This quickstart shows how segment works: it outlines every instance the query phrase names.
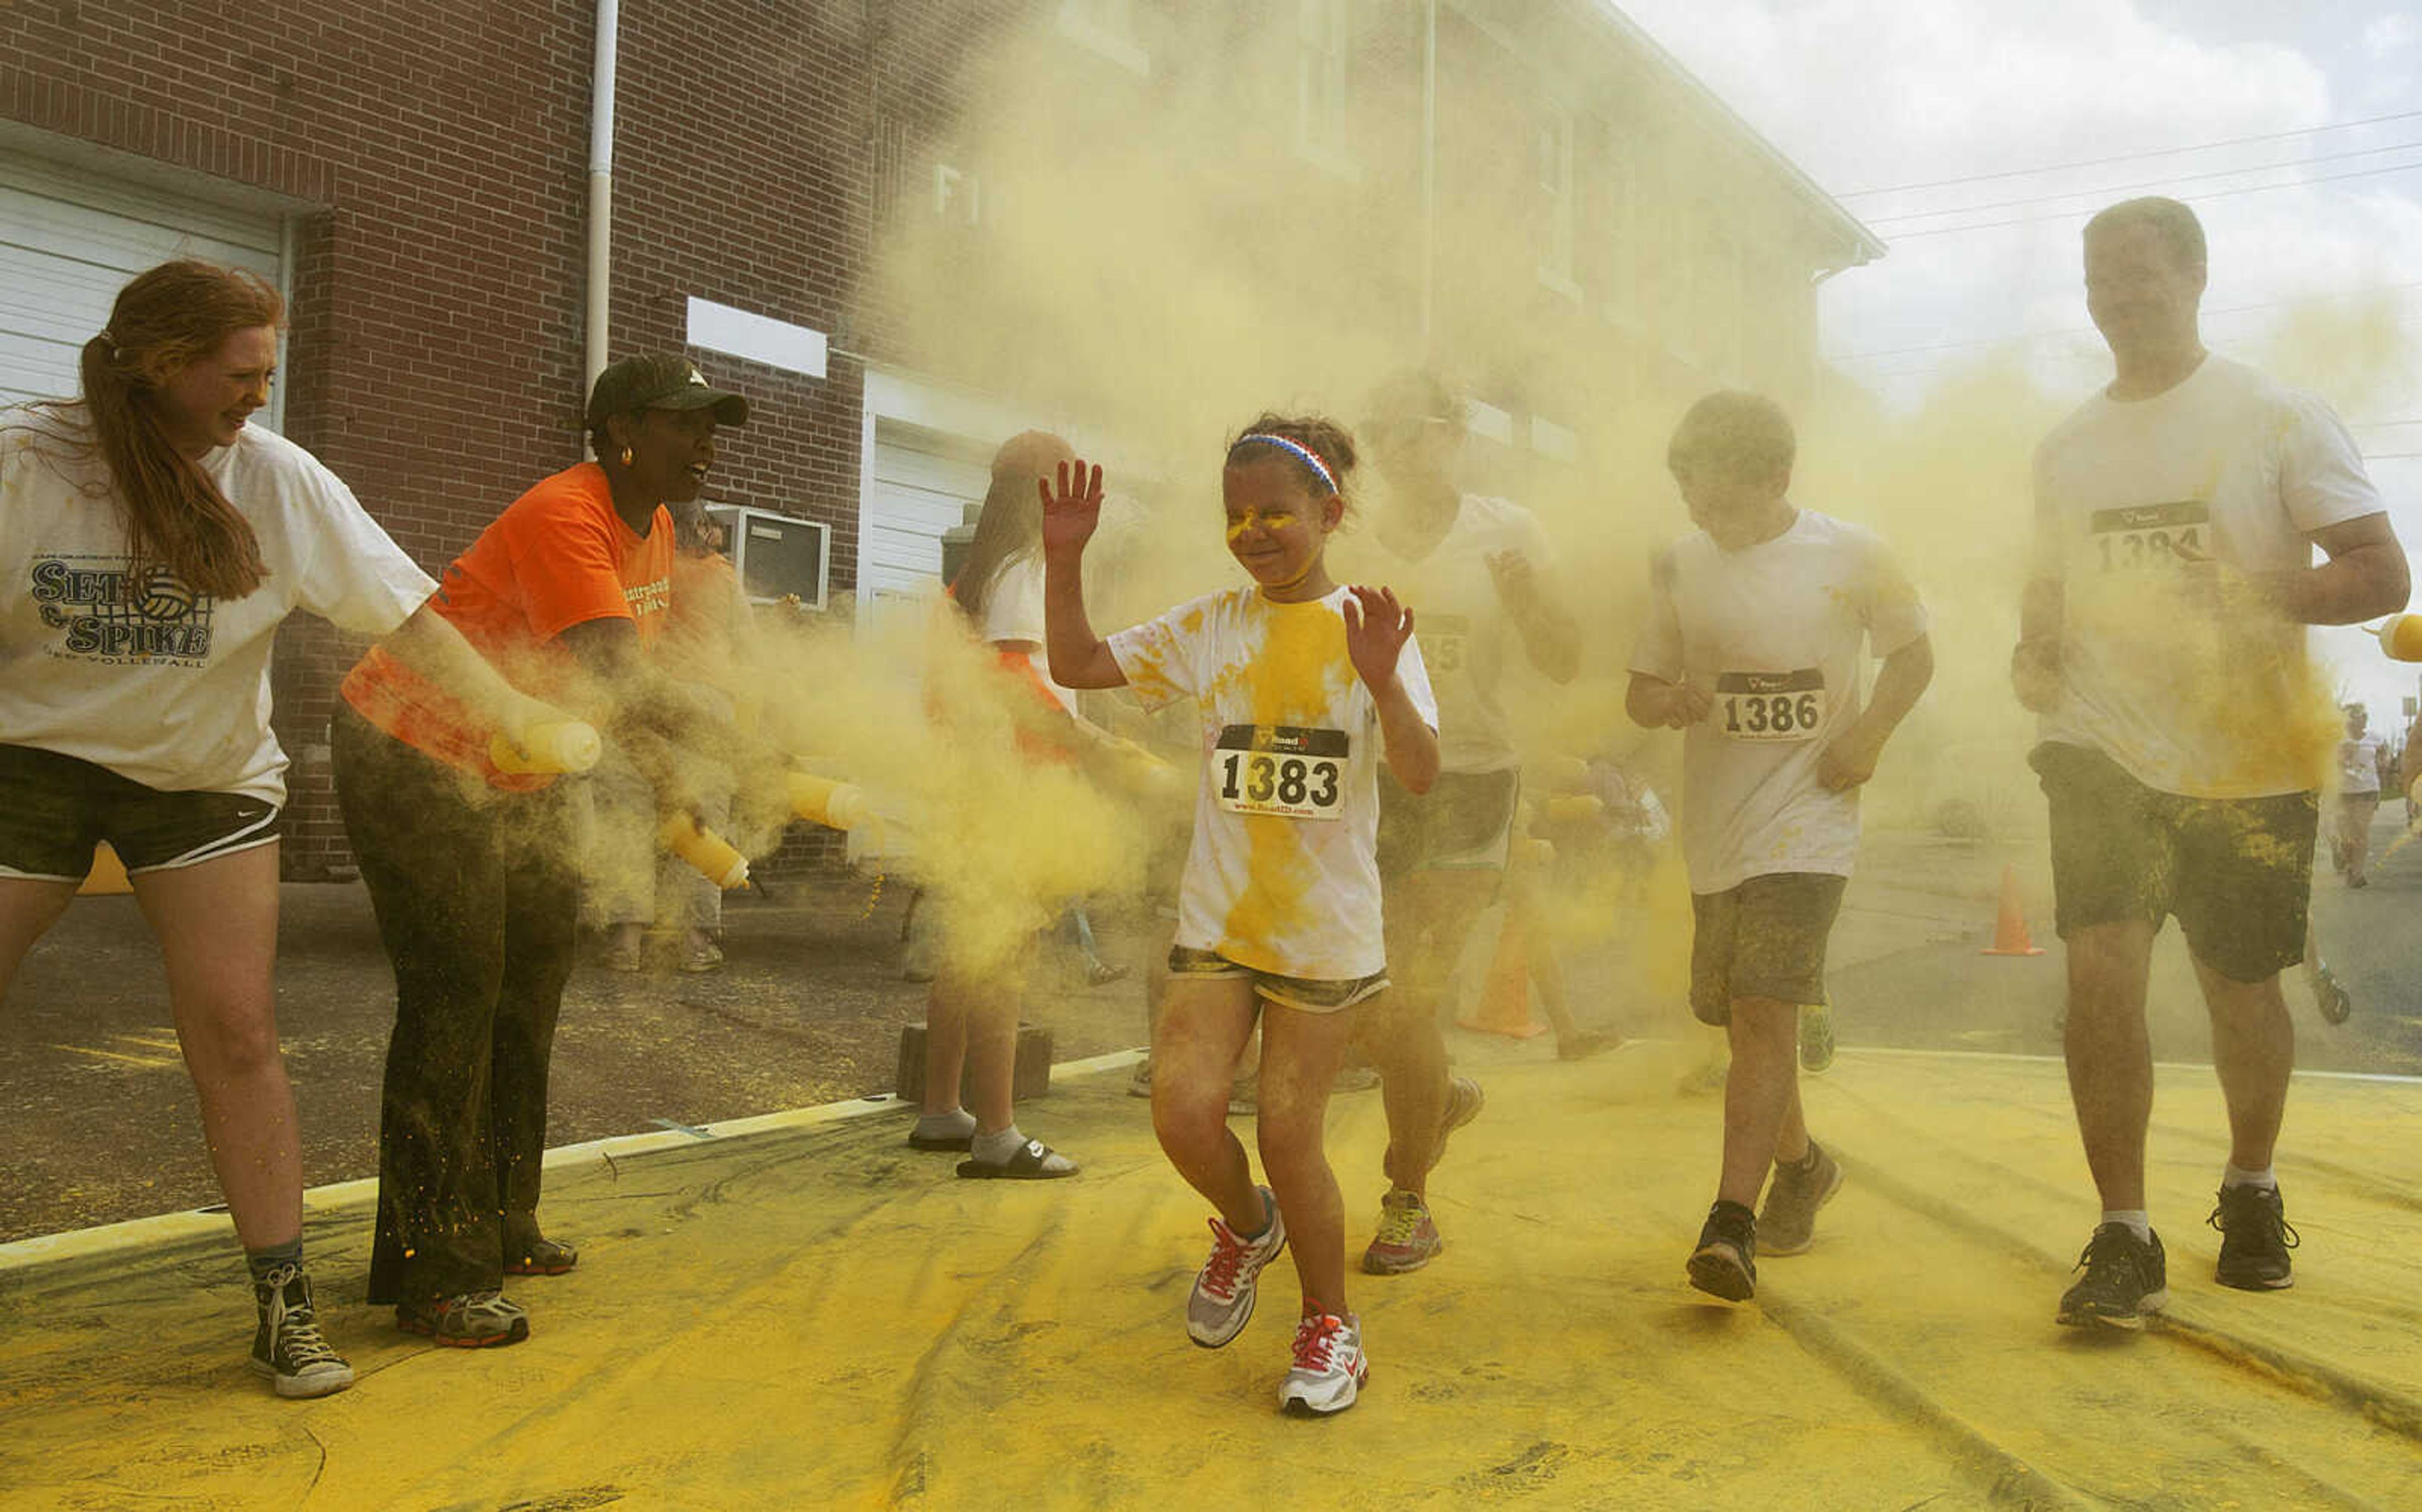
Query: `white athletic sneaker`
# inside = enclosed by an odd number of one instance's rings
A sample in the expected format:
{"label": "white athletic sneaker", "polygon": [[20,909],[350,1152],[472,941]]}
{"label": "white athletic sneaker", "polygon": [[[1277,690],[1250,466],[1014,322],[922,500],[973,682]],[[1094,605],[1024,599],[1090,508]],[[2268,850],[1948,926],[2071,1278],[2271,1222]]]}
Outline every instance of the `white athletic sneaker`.
{"label": "white athletic sneaker", "polygon": [[1302,1317],[1293,1346],[1293,1365],[1279,1391],[1282,1411],[1325,1414],[1339,1412],[1353,1405],[1370,1371],[1362,1350],[1358,1317],[1345,1318],[1321,1313]]}
{"label": "white athletic sneaker", "polygon": [[1220,1348],[1233,1340],[1248,1322],[1255,1306],[1258,1273],[1281,1253],[1286,1241],[1283,1221],[1273,1195],[1265,1188],[1257,1188],[1270,1217],[1267,1229],[1252,1240],[1241,1239],[1217,1215],[1208,1221],[1214,1239],[1211,1254],[1198,1274],[1187,1302],[1187,1322],[1189,1338],[1203,1348]]}

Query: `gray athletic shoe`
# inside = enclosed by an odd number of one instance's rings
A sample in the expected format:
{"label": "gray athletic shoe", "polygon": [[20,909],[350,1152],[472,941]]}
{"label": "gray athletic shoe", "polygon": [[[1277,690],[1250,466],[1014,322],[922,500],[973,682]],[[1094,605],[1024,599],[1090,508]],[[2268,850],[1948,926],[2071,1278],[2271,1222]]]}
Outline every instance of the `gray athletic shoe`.
{"label": "gray athletic shoe", "polygon": [[1198,1274],[1187,1302],[1187,1325],[1191,1341],[1205,1348],[1219,1348],[1232,1341],[1245,1327],[1255,1307],[1258,1273],[1281,1253],[1286,1242],[1285,1225],[1273,1195],[1265,1188],[1257,1188],[1270,1219],[1266,1232],[1250,1240],[1238,1238],[1218,1216],[1208,1220],[1215,1239],[1211,1253]]}
{"label": "gray athletic shoe", "polygon": [[1302,1317],[1293,1346],[1291,1367],[1279,1391],[1282,1411],[1292,1415],[1329,1415],[1351,1407],[1369,1378],[1369,1365],[1361,1346],[1359,1317],[1341,1317],[1326,1314]]}
{"label": "gray athletic shoe", "polygon": [[1756,1232],[1759,1251],[1770,1257],[1801,1254],[1811,1247],[1816,1212],[1837,1192],[1844,1179],[1839,1164],[1812,1139],[1810,1143],[1811,1161],[1801,1167],[1776,1163],[1757,1222]]}

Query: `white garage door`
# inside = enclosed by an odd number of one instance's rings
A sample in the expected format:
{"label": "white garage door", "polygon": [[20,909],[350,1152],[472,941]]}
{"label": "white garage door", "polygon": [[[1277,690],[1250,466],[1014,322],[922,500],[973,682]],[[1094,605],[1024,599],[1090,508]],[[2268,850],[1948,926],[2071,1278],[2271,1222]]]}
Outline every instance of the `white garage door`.
{"label": "white garage door", "polygon": [[968,505],[981,505],[989,482],[989,454],[978,444],[910,425],[877,419],[871,476],[862,507],[860,530],[859,624],[870,628],[902,612],[923,615],[923,607],[941,590],[942,534],[962,523]]}
{"label": "white garage door", "polygon": [[[77,357],[82,345],[104,326],[117,293],[136,273],[176,257],[193,257],[247,269],[284,288],[278,217],[235,210],[82,169],[0,149],[0,404],[75,394]],[[283,407],[273,397],[272,425]]]}

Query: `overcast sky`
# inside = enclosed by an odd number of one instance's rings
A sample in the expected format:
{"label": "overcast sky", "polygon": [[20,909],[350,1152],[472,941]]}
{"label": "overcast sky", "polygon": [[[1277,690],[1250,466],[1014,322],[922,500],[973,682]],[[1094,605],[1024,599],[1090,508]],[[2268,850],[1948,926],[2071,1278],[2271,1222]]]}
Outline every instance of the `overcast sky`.
{"label": "overcast sky", "polygon": [[[2410,553],[2422,546],[2422,6],[2375,0],[1622,0],[1621,8],[1888,242],[1885,259],[1836,278],[1825,288],[1823,345],[1837,366],[1899,409],[1911,405],[1954,365],[1985,359],[2010,338],[2047,389],[2082,397],[2108,376],[2108,357],[2084,318],[2076,233],[2092,208],[2133,194],[2166,193],[2190,201],[2205,221],[2212,250],[2205,336],[2215,349],[2260,361],[2283,320],[2329,318],[2389,338],[2365,377],[2282,374],[2322,388],[2357,432]],[[2416,668],[2387,663],[2368,641],[2333,631],[2321,638],[2352,691],[2387,717],[2416,686]],[[1892,193],[1864,192],[1958,179],[1976,181]]]}

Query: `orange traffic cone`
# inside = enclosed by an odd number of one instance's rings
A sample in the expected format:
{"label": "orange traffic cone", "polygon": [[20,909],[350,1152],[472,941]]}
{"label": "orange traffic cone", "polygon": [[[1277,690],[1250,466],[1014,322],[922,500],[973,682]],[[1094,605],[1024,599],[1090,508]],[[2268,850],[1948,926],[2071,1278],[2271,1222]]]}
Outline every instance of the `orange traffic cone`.
{"label": "orange traffic cone", "polygon": [[132,889],[125,867],[113,848],[104,841],[96,846],[93,865],[78,891],[83,896],[131,895]]}
{"label": "orange traffic cone", "polygon": [[1473,1017],[1458,1019],[1460,1027],[1518,1039],[1534,1038],[1548,1030],[1531,1017],[1529,959],[1531,924],[1525,910],[1516,904],[1507,911],[1492,963]]}
{"label": "orange traffic cone", "polygon": [[2038,956],[2045,952],[2033,944],[2019,896],[2019,886],[2014,865],[2005,865],[1994,939],[1981,953],[1990,956]]}

